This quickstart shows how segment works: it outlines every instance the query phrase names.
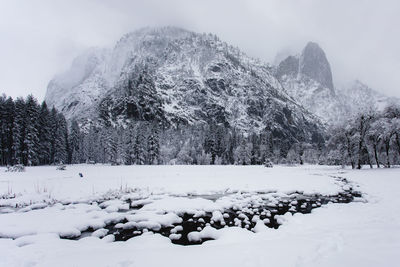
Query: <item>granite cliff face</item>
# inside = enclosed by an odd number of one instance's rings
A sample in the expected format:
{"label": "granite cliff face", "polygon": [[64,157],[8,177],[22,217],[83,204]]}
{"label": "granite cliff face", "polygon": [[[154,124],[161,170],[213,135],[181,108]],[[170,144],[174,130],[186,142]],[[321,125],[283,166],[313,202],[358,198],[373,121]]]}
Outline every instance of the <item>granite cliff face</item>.
{"label": "granite cliff face", "polygon": [[276,68],[275,74],[277,78],[288,93],[295,100],[303,105],[307,109],[318,116],[325,122],[338,117],[335,115],[341,108],[341,104],[339,103],[335,93],[330,65],[323,50],[315,43],[309,42],[302,51],[301,55],[290,56],[283,60]]}
{"label": "granite cliff face", "polygon": [[331,68],[324,51],[323,51],[317,43],[309,42],[302,51],[300,55],[289,56],[280,62],[275,68],[275,76],[281,83],[284,88],[292,98],[318,117],[327,124],[334,124],[339,122],[362,110],[369,109],[383,110],[384,108],[392,103],[400,103],[398,99],[388,97],[381,94],[368,87],[368,86],[357,80],[338,87],[334,86]]}
{"label": "granite cliff face", "polygon": [[299,61],[299,75],[306,76],[319,83],[324,87],[329,88],[333,94],[334,92],[334,88],[332,78],[332,74],[330,65],[323,50],[319,46],[319,45],[313,42],[309,42],[305,47],[302,52]]}

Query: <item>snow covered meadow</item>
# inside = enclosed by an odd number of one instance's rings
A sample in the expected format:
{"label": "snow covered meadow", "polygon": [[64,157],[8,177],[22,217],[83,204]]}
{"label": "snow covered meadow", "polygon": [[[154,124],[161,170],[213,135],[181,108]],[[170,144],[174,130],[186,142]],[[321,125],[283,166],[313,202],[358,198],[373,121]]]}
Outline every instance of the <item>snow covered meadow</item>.
{"label": "snow covered meadow", "polygon": [[56,170],[55,166],[27,167],[25,172],[5,172],[5,168],[0,168],[0,266],[253,266],[398,266],[398,252],[400,248],[400,201],[397,196],[400,189],[400,172],[398,168],[353,170],[336,167],[306,165],[299,167],[277,166],[270,168],[259,166],[119,166],[97,165],[68,165],[65,171]]}

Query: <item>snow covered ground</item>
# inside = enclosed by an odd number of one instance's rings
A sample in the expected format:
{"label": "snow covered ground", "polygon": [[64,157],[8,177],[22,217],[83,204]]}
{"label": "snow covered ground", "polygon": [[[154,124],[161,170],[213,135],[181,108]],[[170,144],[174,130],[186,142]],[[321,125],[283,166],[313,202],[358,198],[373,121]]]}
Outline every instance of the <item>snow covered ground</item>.
{"label": "snow covered ground", "polygon": [[[0,266],[236,266],[398,266],[398,252],[400,248],[400,180],[400,169],[383,169],[343,170],[337,167],[315,166],[266,168],[258,166],[123,166],[76,165],[68,166],[66,171],[58,171],[54,166],[29,168],[23,173],[6,173],[4,168],[0,168],[0,248]],[[277,197],[286,197],[293,193],[333,195],[343,191],[348,185],[340,181],[337,177],[345,178],[362,193],[364,201],[357,201],[346,204],[331,203],[312,210],[311,214],[287,214],[279,218],[282,225],[277,229],[271,229],[258,222],[253,232],[236,226],[216,230],[211,225],[191,234],[191,238],[211,237],[216,240],[207,241],[201,245],[184,246],[172,244],[171,238],[150,231],[179,224],[181,218],[176,215],[183,212],[200,215],[205,212],[212,212],[214,222],[223,221],[222,211],[229,208],[245,209],[249,203],[264,201],[274,202]],[[117,227],[141,229],[142,234],[123,242],[111,242],[115,239],[104,227],[111,222],[120,222],[122,217],[126,220]],[[97,231],[77,241],[59,238],[79,236],[89,227]],[[179,230],[176,226],[172,232],[179,234]],[[129,208],[136,205],[137,209]]]}

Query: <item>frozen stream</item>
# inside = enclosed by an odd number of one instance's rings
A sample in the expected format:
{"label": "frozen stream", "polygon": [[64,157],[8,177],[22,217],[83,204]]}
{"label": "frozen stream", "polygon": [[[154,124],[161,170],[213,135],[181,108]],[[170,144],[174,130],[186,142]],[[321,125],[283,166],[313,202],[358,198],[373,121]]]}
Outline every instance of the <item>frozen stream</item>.
{"label": "frozen stream", "polygon": [[[329,203],[348,203],[362,196],[360,192],[353,190],[353,188],[345,178],[334,177],[343,184],[343,191],[334,195],[326,195],[316,194],[308,195],[297,191],[287,195],[278,194],[277,192],[247,192],[225,193],[206,195],[198,195],[180,196],[180,198],[197,199],[204,199],[211,200],[215,202],[223,198],[235,200],[241,199],[241,205],[236,205],[222,210],[206,211],[193,213],[183,212],[175,212],[179,219],[172,223],[165,225],[148,221],[147,223],[139,220],[135,222],[130,221],[124,216],[120,217],[120,220],[115,220],[100,229],[96,229],[89,227],[79,235],[65,235],[60,237],[67,239],[77,240],[93,235],[99,237],[108,236],[112,236],[114,241],[125,241],[131,238],[139,236],[147,232],[158,233],[171,239],[172,243],[182,245],[191,245],[200,244],[206,241],[214,239],[214,229],[221,229],[227,227],[239,227],[247,229],[251,231],[257,231],[257,224],[261,223],[270,228],[278,229],[284,220],[284,215],[288,212],[292,214],[299,213],[305,214],[310,213],[314,209]],[[145,199],[137,199],[125,198],[124,202],[119,204],[128,207],[123,214],[130,215],[140,214],[141,210],[148,201]],[[99,206],[105,209],[111,206],[99,203]],[[166,212],[160,215],[167,215]]]}

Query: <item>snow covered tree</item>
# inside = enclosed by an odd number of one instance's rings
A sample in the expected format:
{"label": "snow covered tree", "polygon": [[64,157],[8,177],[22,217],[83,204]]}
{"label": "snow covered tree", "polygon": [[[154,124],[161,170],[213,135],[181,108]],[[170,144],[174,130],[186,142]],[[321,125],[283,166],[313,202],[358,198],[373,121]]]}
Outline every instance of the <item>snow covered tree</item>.
{"label": "snow covered tree", "polygon": [[81,157],[82,159],[81,152],[81,143],[82,135],[80,131],[79,126],[76,120],[72,120],[69,137],[69,153],[68,157],[69,159],[68,161],[74,164],[82,162],[81,161]]}
{"label": "snow covered tree", "polygon": [[138,125],[136,132],[133,149],[133,163],[136,165],[144,165],[146,161],[146,139],[144,135],[144,131],[146,130],[139,126]]}
{"label": "snow covered tree", "polygon": [[389,123],[391,128],[391,132],[393,136],[393,144],[394,142],[396,149],[397,147],[397,152],[400,158],[400,106],[392,105],[386,108],[383,112],[383,116],[387,119]]}
{"label": "snow covered tree", "polygon": [[385,153],[386,163],[386,167],[389,168],[391,167],[390,156],[390,151],[393,134],[392,127],[391,129],[390,121],[386,118],[385,117],[382,121],[382,123],[383,131],[381,136],[382,140],[383,148]]}
{"label": "snow covered tree", "polygon": [[136,139],[136,134],[134,126],[131,123],[124,132],[123,136],[124,144],[124,164],[129,165],[130,165],[134,164],[135,160],[134,159],[134,146]]}
{"label": "snow covered tree", "polygon": [[246,139],[244,137],[241,141],[240,145],[235,149],[235,164],[240,165],[249,165],[250,163],[251,149],[251,143],[247,143]]}
{"label": "snow covered tree", "polygon": [[50,116],[50,112],[48,109],[46,102],[43,102],[40,108],[38,122],[38,127],[39,145],[38,149],[39,159],[39,163],[43,165],[44,164],[49,164],[51,159],[50,155],[51,139],[51,132],[52,128]]}
{"label": "snow covered tree", "polygon": [[328,142],[328,149],[330,150],[327,156],[328,164],[337,164],[341,163],[344,167],[348,161],[353,169],[356,167],[356,160],[355,156],[357,151],[356,152],[357,142],[356,133],[356,129],[353,125],[350,120],[340,125],[338,125],[330,130],[331,136]]}
{"label": "snow covered tree", "polygon": [[149,135],[147,139],[148,147],[148,163],[151,164],[158,164],[159,160],[159,138],[157,129],[154,126],[152,130],[151,128]]}
{"label": "snow covered tree", "polygon": [[13,128],[15,113],[15,107],[13,99],[10,97],[7,98],[4,94],[3,96],[0,96],[0,150],[1,148],[0,155],[0,165],[7,165],[12,164],[13,152]]}
{"label": "snow covered tree", "polygon": [[25,107],[25,137],[23,141],[25,149],[23,152],[23,161],[22,159],[23,164],[28,166],[35,165],[39,164],[39,135],[38,128],[39,110],[39,106],[36,99],[31,95],[29,95],[26,100]]}
{"label": "snow covered tree", "polygon": [[111,128],[106,131],[104,131],[105,135],[104,144],[105,158],[105,162],[109,162],[114,165],[119,163],[118,157],[119,145],[118,134],[116,130]]}
{"label": "snow covered tree", "polygon": [[206,153],[205,153],[204,149],[202,152],[201,150],[201,154],[198,154],[197,157],[197,164],[200,165],[209,165],[211,162],[211,155]]}
{"label": "snow covered tree", "polygon": [[58,113],[56,115],[55,133],[54,136],[54,157],[53,164],[67,163],[68,155],[68,137],[67,124],[65,118],[62,114]]}
{"label": "snow covered tree", "polygon": [[367,134],[370,128],[371,122],[374,118],[374,114],[371,112],[366,112],[359,114],[356,118],[355,124],[356,124],[358,144],[358,154],[357,169],[361,169],[363,161],[366,157],[368,162],[370,163],[371,168],[373,167],[372,166],[369,153],[365,144]]}
{"label": "snow covered tree", "polygon": [[260,139],[260,161],[264,163],[265,162],[267,162],[272,161],[273,157],[273,140],[272,133],[268,131],[269,132],[262,133],[260,137],[261,141]]}
{"label": "snow covered tree", "polygon": [[182,146],[177,156],[177,163],[180,164],[189,165],[193,163],[193,159],[190,155],[191,147],[190,141],[188,140],[186,140]]}
{"label": "snow covered tree", "polygon": [[[18,98],[14,101],[11,97],[8,98],[4,95],[0,97],[0,165],[11,164],[36,165],[53,163],[54,158],[55,140],[55,135],[57,134],[58,128],[56,117],[62,115],[53,108],[50,113],[45,102],[39,105],[37,101],[32,95],[28,95],[26,99]],[[66,128],[62,130],[65,136],[67,132]],[[66,125],[65,118],[64,121],[61,125]],[[68,150],[68,143],[65,149]]]}
{"label": "snow covered tree", "polygon": [[260,151],[260,147],[259,138],[257,134],[256,133],[252,133],[250,137],[251,146],[250,157],[250,164],[253,165],[257,165],[262,164],[261,160]]}
{"label": "snow covered tree", "polygon": [[377,168],[380,168],[380,161],[379,157],[380,145],[382,141],[383,137],[384,129],[384,125],[382,119],[376,119],[371,125],[366,135],[367,135],[367,142],[373,152],[373,154]]}
{"label": "snow covered tree", "polygon": [[100,158],[99,154],[100,152],[98,148],[99,146],[98,133],[94,126],[90,124],[87,134],[84,135],[83,140],[82,151],[83,149],[84,160],[89,163],[90,162],[99,162],[99,158]]}
{"label": "snow covered tree", "polygon": [[22,164],[22,157],[24,153],[25,147],[24,141],[25,137],[25,100],[21,98],[17,98],[15,102],[15,115],[13,129],[13,151],[14,153],[12,162],[15,164]]}

